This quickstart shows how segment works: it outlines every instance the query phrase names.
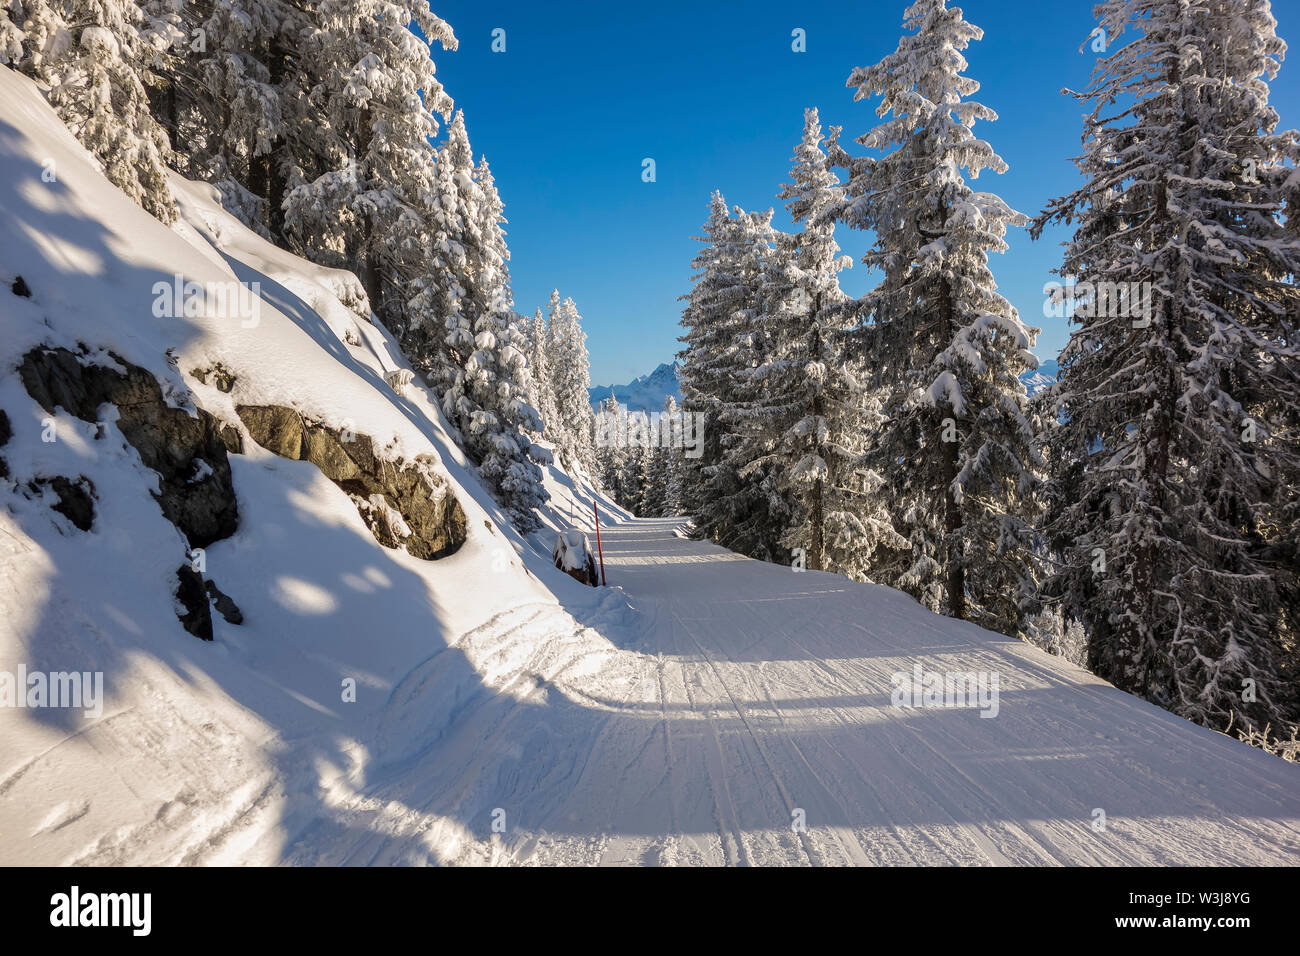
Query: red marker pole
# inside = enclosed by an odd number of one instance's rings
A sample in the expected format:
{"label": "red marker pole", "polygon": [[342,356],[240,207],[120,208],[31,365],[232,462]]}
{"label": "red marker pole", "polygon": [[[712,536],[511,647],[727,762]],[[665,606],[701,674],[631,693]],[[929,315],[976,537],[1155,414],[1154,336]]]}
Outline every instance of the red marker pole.
{"label": "red marker pole", "polygon": [[593,510],[595,515],[597,539],[598,543],[598,552],[600,556],[601,572],[601,580],[602,586],[606,586],[605,573],[603,561],[603,549],[601,545],[600,526],[598,508],[593,498]]}

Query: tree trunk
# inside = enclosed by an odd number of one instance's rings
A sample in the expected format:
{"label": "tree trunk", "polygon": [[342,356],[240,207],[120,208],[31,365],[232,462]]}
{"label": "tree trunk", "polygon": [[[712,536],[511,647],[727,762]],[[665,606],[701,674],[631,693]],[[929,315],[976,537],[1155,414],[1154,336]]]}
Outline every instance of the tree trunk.
{"label": "tree trunk", "polygon": [[[283,205],[287,188],[287,181],[284,162],[281,158],[286,153],[286,145],[283,136],[277,136],[273,142],[272,149],[268,157],[266,174],[267,182],[265,195],[267,216],[266,225],[273,238],[278,242],[284,237],[284,212]],[[287,55],[285,49],[277,42],[273,42],[270,52],[268,67],[271,86],[281,91],[287,70]]]}
{"label": "tree trunk", "polygon": [[[363,226],[364,232],[359,253],[358,273],[368,298],[371,310],[382,322],[382,309],[383,277],[374,233],[375,227],[371,219],[367,218]],[[373,115],[370,110],[364,110],[358,121],[358,138],[356,160],[358,167],[358,187],[364,189],[368,178],[367,156],[373,133],[372,129]]]}
{"label": "tree trunk", "polygon": [[[811,540],[810,544],[808,566],[812,570],[824,570],[825,535],[824,524],[824,481],[820,477],[815,481],[810,519]],[[814,361],[820,361],[822,356],[820,333],[816,323],[821,307],[821,292],[814,298],[813,309],[812,347],[810,351]],[[820,386],[813,397],[813,416],[819,420],[824,414],[824,401]],[[824,460],[822,443],[819,433],[814,432],[814,449],[816,454]]]}
{"label": "tree trunk", "polygon": [[[947,541],[946,558],[947,585],[949,613],[954,618],[965,619],[966,613],[964,568],[962,550],[961,532],[963,521],[960,507],[952,491],[952,485],[958,473],[960,431],[951,442],[941,441],[942,449],[941,471],[945,506],[945,518],[944,523]],[[951,341],[953,330],[953,308],[951,290],[945,287],[942,297],[941,309],[943,331],[941,342]],[[957,410],[953,409],[954,423]]]}
{"label": "tree trunk", "polygon": [[810,518],[812,539],[809,555],[808,566],[809,570],[824,570],[824,519],[823,496],[823,480],[819,477],[815,482],[812,509]]}

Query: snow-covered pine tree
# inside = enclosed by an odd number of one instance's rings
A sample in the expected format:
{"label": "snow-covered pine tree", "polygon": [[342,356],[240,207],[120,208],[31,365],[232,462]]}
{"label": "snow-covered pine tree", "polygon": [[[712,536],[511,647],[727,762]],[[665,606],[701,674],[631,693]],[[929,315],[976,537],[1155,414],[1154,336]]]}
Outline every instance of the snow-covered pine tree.
{"label": "snow-covered pine tree", "polygon": [[177,213],[167,180],[167,165],[172,151],[165,132],[152,115],[147,87],[158,82],[149,67],[154,53],[142,34],[142,13],[135,0],[24,0],[6,6],[7,25],[0,59],[33,77],[43,88],[53,108],[79,141],[103,164],[106,178],[159,220],[170,224]]}
{"label": "snow-covered pine tree", "polygon": [[705,519],[696,523],[721,545],[762,560],[785,563],[790,554],[780,543],[791,522],[791,505],[782,492],[782,462],[770,456],[778,437],[763,426],[763,397],[753,376],[771,358],[774,341],[766,317],[769,276],[783,274],[783,243],[771,223],[772,209],[749,213],[737,207],[731,227],[736,298],[723,327],[723,351],[716,357],[713,380],[719,453],[716,463],[705,467]]}
{"label": "snow-covered pine tree", "polygon": [[641,517],[661,517],[665,515],[665,493],[667,482],[667,462],[673,451],[657,446],[653,446],[643,451],[644,473],[644,489],[642,495],[642,506]]}
{"label": "snow-covered pine tree", "polygon": [[661,415],[661,428],[668,429],[670,438],[665,449],[663,484],[663,515],[675,517],[682,514],[683,506],[683,489],[686,457],[682,443],[683,438],[682,431],[684,427],[679,406],[672,394],[666,396]]}
{"label": "snow-covered pine tree", "polygon": [[677,354],[684,411],[702,417],[704,424],[702,455],[685,463],[682,507],[695,523],[697,534],[711,537],[712,523],[707,492],[708,469],[715,467],[721,456],[718,423],[720,384],[725,374],[721,361],[730,341],[732,313],[743,294],[735,269],[737,252],[734,240],[736,226],[725,199],[719,190],[710,196],[709,215],[697,240],[704,245],[692,262],[692,290],[679,298],[686,302],[680,324],[685,331],[679,338],[683,348]]}
{"label": "snow-covered pine tree", "polygon": [[[693,261],[692,290],[684,296],[682,349],[678,354],[684,409],[704,418],[703,445],[701,457],[687,460],[684,470],[684,508],[693,521],[697,534],[742,550],[734,531],[739,503],[739,518],[745,518],[745,504],[736,500],[741,488],[734,455],[726,454],[737,438],[733,431],[737,411],[743,400],[741,375],[751,367],[749,358],[742,356],[741,342],[751,343],[747,328],[761,295],[761,256],[753,218],[737,209],[733,215],[721,193],[715,190],[710,200],[710,215],[698,240],[705,244]],[[766,237],[771,238],[769,219]]]}
{"label": "snow-covered pine tree", "polygon": [[595,470],[594,417],[589,398],[590,374],[585,332],[581,329],[581,317],[572,298],[559,299],[558,291],[552,291],[546,346],[549,376],[556,408],[557,425],[555,441],[570,467],[578,467],[589,472]]}
{"label": "snow-covered pine tree", "polygon": [[[539,412],[544,428],[539,434],[554,443],[554,431],[558,426],[558,413],[556,408],[547,352],[548,337],[546,319],[542,309],[538,308],[527,327],[527,355],[529,366],[530,404]],[[553,293],[553,297],[558,299],[558,293]]]}
{"label": "snow-covered pine tree", "polygon": [[[543,427],[538,414],[529,403],[521,379],[528,373],[524,339],[511,323],[513,299],[509,281],[504,209],[485,157],[475,169],[476,203],[471,209],[479,217],[472,235],[479,241],[468,252],[469,277],[466,310],[473,323],[473,347],[453,388],[463,389],[461,407],[469,406],[469,418],[460,425],[471,458],[518,530],[525,534],[540,527],[537,510],[548,499],[539,467],[530,456],[533,443],[527,436]],[[463,133],[463,120],[458,112],[452,129]],[[459,343],[462,330],[452,332]]]}
{"label": "snow-covered pine tree", "polygon": [[182,90],[181,74],[190,70],[197,57],[190,46],[205,47],[207,38],[196,36],[198,9],[183,0],[139,0],[141,34],[145,67],[152,75],[152,82],[146,86],[153,117],[169,136],[172,149],[172,159],[178,168],[185,172],[190,149],[176,149],[180,110],[183,99],[194,96],[193,91]]}
{"label": "snow-covered pine tree", "polygon": [[996,120],[994,111],[970,99],[980,84],[962,74],[968,64],[960,52],[983,33],[942,0],[920,0],[905,11],[906,35],[895,51],[873,66],[855,69],[848,80],[857,100],[881,95],[877,115],[889,118],[856,141],[885,155],[851,160],[835,149],[836,162],[849,168],[846,194],[834,214],[851,227],[874,230],[875,240],[862,262],[883,272],[882,283],[859,302],[858,312],[865,320],[854,335],[882,393],[883,428],[869,436],[865,465],[883,477],[894,526],[909,537],[911,551],[876,565],[872,578],[909,591],[930,608],[1009,634],[1019,633],[1035,578],[1031,542],[1038,465],[1035,418],[1018,375],[1037,364],[1030,350],[1038,330],[1023,325],[1013,307],[998,293],[988,264],[989,254],[1004,251],[1006,227],[1027,221],[994,194],[972,192],[961,173],[1003,172],[1007,164],[971,130],[976,120]]}
{"label": "snow-covered pine tree", "polygon": [[613,497],[616,502],[620,501],[622,476],[627,451],[620,442],[620,420],[623,410],[612,391],[608,398],[602,400],[597,414],[596,437],[596,455],[597,465],[596,476],[602,485]]}
{"label": "snow-covered pine tree", "polygon": [[158,41],[171,40],[158,54],[166,84],[153,101],[182,156],[181,169],[188,175],[210,181],[220,189],[224,206],[251,227],[280,243],[284,237],[284,202],[291,179],[316,166],[310,146],[316,136],[311,107],[302,93],[307,78],[302,75],[303,35],[308,35],[317,8],[300,6],[286,0],[229,0],[219,3],[186,4],[183,0],[151,0],[146,10],[157,10],[151,18]]}
{"label": "snow-covered pine tree", "polygon": [[[399,335],[403,350],[439,396],[440,404],[452,427],[459,431],[471,418],[475,409],[467,394],[464,378],[466,365],[475,348],[470,300],[474,251],[479,247],[480,193],[473,179],[472,155],[463,123],[456,117],[448,127],[447,140],[436,153],[424,215],[407,221],[416,228],[418,241],[404,246],[395,258],[398,274],[415,273],[407,286],[408,296],[394,332]],[[390,321],[395,315],[391,309],[387,314]]]}
{"label": "snow-covered pine tree", "polygon": [[[806,110],[804,136],[795,153],[791,181],[780,192],[795,223],[804,225],[800,234],[778,236],[765,289],[762,322],[772,342],[769,358],[749,375],[750,390],[757,396],[751,422],[765,436],[768,450],[757,455],[749,467],[767,464],[775,470],[781,492],[792,503],[792,521],[782,541],[786,548],[803,550],[808,570],[834,570],[862,580],[877,547],[906,548],[906,542],[890,527],[887,512],[873,496],[882,481],[860,465],[865,435],[881,423],[854,362],[843,353],[841,338],[845,300],[836,275],[852,261],[840,255],[830,211],[844,193],[822,147],[822,134],[817,109]],[[840,130],[832,129],[830,140],[833,148]]]}
{"label": "snow-covered pine tree", "polygon": [[300,79],[308,112],[303,122],[310,131],[285,201],[285,227],[298,250],[324,264],[357,269],[374,312],[399,334],[406,334],[403,301],[418,295],[430,273],[423,260],[430,238],[448,232],[441,224],[427,222],[437,191],[430,138],[439,130],[435,114],[447,117],[453,105],[435,75],[429,46],[436,41],[445,49],[455,49],[457,42],[449,26],[421,0],[322,0],[311,7],[310,26],[301,37]]}
{"label": "snow-covered pine tree", "polygon": [[533,413],[528,426],[524,428],[523,434],[528,440],[528,456],[541,467],[553,464],[553,456],[550,450],[540,443],[544,432],[544,422],[543,413],[535,397],[537,392],[533,372],[532,320],[512,308],[509,312],[507,323],[511,331],[511,339],[523,358],[523,364],[515,370],[515,378],[521,395]]}
{"label": "snow-covered pine tree", "polygon": [[474,161],[462,112],[457,110],[448,128],[446,141],[439,149],[436,162],[436,215],[440,226],[449,228],[434,241],[439,245],[449,245],[457,265],[452,273],[441,280],[445,287],[435,314],[441,316],[445,346],[449,349],[449,365],[442,386],[442,409],[456,428],[465,429],[479,408],[470,395],[466,374],[475,350],[475,320],[485,306],[478,288],[480,271],[486,259],[485,238],[481,230],[485,218],[482,207],[485,198],[474,177]]}
{"label": "snow-covered pine tree", "polygon": [[629,447],[623,457],[618,483],[621,497],[616,502],[637,517],[647,516],[644,512],[644,497],[646,482],[645,450],[638,447]]}
{"label": "snow-covered pine tree", "polygon": [[1089,627],[1088,667],[1120,687],[1196,721],[1222,730],[1232,719],[1239,730],[1293,727],[1298,717],[1296,506],[1300,348],[1297,332],[1300,238],[1280,220],[1300,155],[1295,132],[1279,133],[1267,86],[1285,51],[1267,0],[1155,0],[1142,4],[1104,0],[1095,9],[1113,51],[1099,59],[1089,89],[1075,96],[1090,105],[1078,165],[1087,183],[1051,205],[1033,225],[1036,235],[1052,220],[1076,224],[1059,273],[1078,280],[1072,332],[1052,399],[1064,422],[1051,436],[1048,531],[1064,565],[1047,584]]}

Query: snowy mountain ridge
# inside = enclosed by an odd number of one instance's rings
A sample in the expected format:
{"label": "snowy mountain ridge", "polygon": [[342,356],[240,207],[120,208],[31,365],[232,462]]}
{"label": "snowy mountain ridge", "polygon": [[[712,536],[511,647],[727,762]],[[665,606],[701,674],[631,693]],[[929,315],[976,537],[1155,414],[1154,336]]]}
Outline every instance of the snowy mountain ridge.
{"label": "snowy mountain ridge", "polygon": [[609,398],[612,393],[619,404],[629,410],[656,411],[660,410],[669,394],[680,403],[682,397],[676,363],[662,363],[651,372],[634,379],[626,385],[595,386],[589,389],[590,402],[594,410],[599,410],[600,404]]}
{"label": "snowy mountain ridge", "polygon": [[1054,358],[1047,360],[1041,360],[1037,369],[1027,371],[1021,375],[1021,380],[1025,385],[1029,395],[1033,396],[1056,382],[1058,374],[1058,363]]}

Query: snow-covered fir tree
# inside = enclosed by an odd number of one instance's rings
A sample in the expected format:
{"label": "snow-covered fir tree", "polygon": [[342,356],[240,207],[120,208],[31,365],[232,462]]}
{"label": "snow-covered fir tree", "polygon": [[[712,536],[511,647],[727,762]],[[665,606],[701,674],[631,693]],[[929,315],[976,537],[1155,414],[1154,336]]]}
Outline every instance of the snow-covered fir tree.
{"label": "snow-covered fir tree", "polygon": [[667,513],[665,509],[665,493],[667,486],[667,476],[668,460],[672,454],[672,449],[653,446],[642,451],[644,486],[641,497],[641,515],[645,517],[662,517]]}
{"label": "snow-covered fir tree", "polygon": [[449,116],[452,102],[435,76],[430,44],[455,50],[457,42],[450,27],[419,0],[323,0],[312,7],[310,27],[302,34],[300,66],[310,139],[304,143],[285,203],[285,227],[298,248],[318,262],[357,270],[374,312],[397,332],[404,333],[403,301],[421,291],[409,285],[431,275],[422,253],[449,230],[426,219],[440,208],[433,200],[442,199],[429,140],[438,132],[437,116]]}
{"label": "snow-covered fir tree", "polygon": [[764,425],[766,389],[757,377],[775,355],[776,341],[767,317],[771,284],[784,274],[789,240],[771,225],[773,211],[749,212],[735,208],[738,254],[735,267],[744,295],[732,316],[730,341],[722,358],[727,372],[719,398],[720,459],[710,475],[707,490],[718,542],[761,560],[784,562],[791,556],[783,540],[793,519],[793,503],[784,492],[786,464],[772,454],[780,437]]}
{"label": "snow-covered fir tree", "polygon": [[682,514],[685,467],[685,452],[682,446],[684,425],[681,411],[674,396],[670,394],[666,396],[662,410],[661,427],[669,429],[670,439],[667,444],[662,476],[663,486],[663,516],[675,516]]}
{"label": "snow-covered fir tree", "polygon": [[990,253],[1004,251],[1006,228],[1026,221],[994,194],[973,192],[962,175],[1005,171],[1006,163],[971,130],[976,120],[996,120],[994,111],[970,99],[980,84],[962,74],[968,65],[960,52],[983,33],[942,0],[920,0],[905,11],[907,34],[895,51],[873,66],[855,69],[848,80],[857,100],[881,96],[877,113],[886,119],[856,142],[883,155],[850,159],[837,148],[835,160],[849,169],[846,194],[834,214],[848,226],[874,231],[874,242],[862,262],[882,272],[882,283],[858,303],[863,322],[854,335],[881,394],[884,427],[869,436],[865,464],[887,481],[880,493],[888,500],[894,527],[909,537],[910,551],[881,556],[872,578],[908,591],[930,608],[1008,634],[1019,633],[1035,581],[1031,542],[1037,478],[1036,424],[1019,374],[1037,364],[1030,350],[1037,331],[1023,324],[1012,306],[998,293],[988,263]]}
{"label": "snow-covered fir tree", "polygon": [[545,315],[539,307],[526,328],[526,352],[529,368],[529,389],[530,403],[539,413],[544,429],[536,434],[540,437],[544,436],[553,443],[553,430],[558,427],[558,419],[550,370],[550,364],[547,358],[547,327]]}
{"label": "snow-covered fir tree", "polygon": [[616,502],[637,517],[647,517],[644,510],[644,498],[647,480],[645,454],[644,450],[638,447],[629,447],[622,459],[619,477],[617,481],[621,497]]}
{"label": "snow-covered fir tree", "polygon": [[551,296],[545,349],[547,354],[548,372],[555,407],[556,425],[552,438],[570,467],[579,467],[589,472],[595,470],[594,417],[589,398],[590,375],[586,336],[581,326],[581,317],[572,298],[560,299],[558,291],[553,291]]}
{"label": "snow-covered fir tree", "polygon": [[[322,158],[311,150],[316,134],[311,104],[303,94],[309,78],[303,75],[304,37],[312,37],[312,18],[318,7],[301,7],[285,0],[228,0],[222,3],[187,5],[181,0],[150,0],[158,15],[151,18],[156,35],[171,42],[157,54],[166,83],[153,102],[177,143],[184,143],[182,169],[186,174],[213,182],[221,192],[224,206],[251,227],[280,242],[284,237],[284,201],[292,178],[299,179]],[[198,82],[186,82],[187,75],[194,76]]]}
{"label": "snow-covered fir tree", "polygon": [[770,343],[766,331],[760,327],[765,277],[776,236],[771,223],[771,210],[754,214],[736,208],[731,216],[721,193],[714,192],[701,241],[706,245],[691,263],[696,271],[682,319],[682,387],[685,410],[705,416],[703,455],[686,463],[686,509],[696,525],[697,533],[751,556],[777,561],[785,559],[780,541],[789,521],[789,507],[779,493],[775,463],[762,462],[751,468],[746,467],[770,450],[771,441],[751,420],[757,401],[748,377],[765,360]]}
{"label": "snow-covered fir tree", "polygon": [[617,503],[621,503],[621,480],[626,451],[620,441],[620,425],[623,409],[612,391],[609,396],[601,401],[596,417],[596,477]]}
{"label": "snow-covered fir tree", "polygon": [[7,5],[0,63],[12,64],[39,82],[56,112],[81,143],[102,163],[107,179],[162,222],[171,223],[177,215],[165,172],[172,152],[166,133],[152,114],[147,87],[158,82],[150,68],[154,51],[142,32],[143,16],[135,0],[23,0]]}
{"label": "snow-covered fir tree", "polygon": [[702,454],[686,463],[683,508],[696,524],[697,532],[704,536],[710,535],[712,522],[707,506],[705,491],[710,469],[716,467],[721,456],[720,433],[717,427],[722,386],[729,374],[721,361],[729,346],[734,312],[745,293],[734,268],[739,253],[735,241],[736,226],[723,194],[715,190],[710,199],[709,216],[697,240],[704,245],[692,261],[693,274],[691,291],[680,298],[686,302],[680,323],[684,330],[679,339],[683,347],[676,356],[680,363],[679,377],[685,411],[702,417],[705,423]]}
{"label": "snow-covered fir tree", "polygon": [[[791,180],[779,193],[801,233],[778,236],[770,258],[760,322],[771,344],[766,362],[748,374],[749,388],[756,395],[749,421],[767,444],[746,468],[767,465],[774,470],[781,493],[792,505],[792,519],[782,541],[786,548],[803,551],[809,570],[829,569],[862,579],[876,548],[884,544],[896,549],[907,545],[889,525],[887,513],[873,497],[882,481],[860,464],[865,434],[879,424],[879,413],[869,420],[870,398],[857,365],[842,353],[843,296],[836,275],[852,261],[840,254],[829,212],[841,198],[843,192],[822,148],[822,133],[816,109],[806,110],[803,140],[796,150]],[[832,129],[831,144],[839,133]]]}
{"label": "snow-covered fir tree", "polygon": [[1295,132],[1279,133],[1267,86],[1285,51],[1267,0],[1155,0],[1143,4],[1106,0],[1095,8],[1112,51],[1099,58],[1090,87],[1076,97],[1090,106],[1078,165],[1086,185],[1051,204],[1034,225],[1038,233],[1054,219],[1076,226],[1059,273],[1075,281],[1073,328],[1050,399],[1064,423],[1052,431],[1048,532],[1062,563],[1047,589],[1088,625],[1088,667],[1118,686],[1218,730],[1294,726],[1300,712],[1297,651],[1297,410],[1300,406],[1299,243],[1295,223],[1297,141]]}
{"label": "snow-covered fir tree", "polygon": [[[538,414],[529,403],[522,381],[528,370],[524,338],[511,322],[513,300],[508,273],[504,209],[485,157],[479,161],[474,177],[477,221],[473,233],[478,241],[468,252],[469,277],[466,310],[473,324],[472,348],[449,391],[458,410],[466,416],[460,424],[469,454],[518,529],[525,533],[540,527],[536,511],[547,499],[540,469],[530,455],[533,443],[528,436],[543,427]],[[448,330],[456,343],[461,343],[462,329]],[[464,128],[458,112],[453,128]]]}
{"label": "snow-covered fir tree", "polygon": [[407,285],[408,296],[394,332],[399,335],[403,350],[440,397],[440,403],[452,426],[458,428],[474,413],[464,388],[464,372],[473,348],[473,319],[470,313],[471,255],[479,246],[480,195],[473,178],[472,154],[463,123],[453,118],[446,140],[435,156],[427,213],[418,220],[420,241],[398,256],[399,272],[408,268],[420,270]]}

